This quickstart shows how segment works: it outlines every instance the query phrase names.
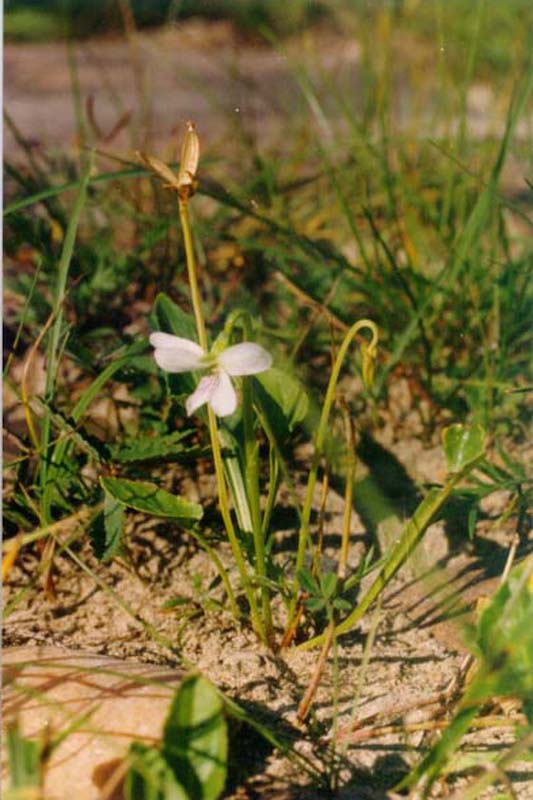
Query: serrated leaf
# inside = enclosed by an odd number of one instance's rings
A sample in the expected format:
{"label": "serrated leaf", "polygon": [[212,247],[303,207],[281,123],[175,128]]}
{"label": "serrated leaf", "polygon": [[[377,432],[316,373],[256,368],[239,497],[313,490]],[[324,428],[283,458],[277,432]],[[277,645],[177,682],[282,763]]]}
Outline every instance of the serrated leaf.
{"label": "serrated leaf", "polygon": [[129,754],[130,766],[126,777],[124,789],[126,800],[189,800],[189,796],[178,780],[171,767],[161,753],[156,749],[135,741],[130,746]]}
{"label": "serrated leaf", "polygon": [[124,507],[113,497],[106,493],[104,504],[104,522],[106,547],[102,557],[102,561],[108,561],[120,553],[122,546],[122,537],[123,527]]}
{"label": "serrated leaf", "polygon": [[201,506],[170,493],[149,482],[110,477],[101,477],[100,482],[105,491],[123,505],[156,516],[176,518],[182,521],[199,521],[203,515],[203,510]]}
{"label": "serrated leaf", "polygon": [[119,502],[113,497],[105,492],[104,506],[104,510],[95,517],[89,529],[89,533],[93,549],[95,554],[98,559],[104,562],[109,561],[121,553],[122,545],[122,540],[124,505]]}
{"label": "serrated leaf", "polygon": [[449,473],[457,473],[482,456],[485,450],[485,431],[481,425],[477,424],[466,426],[459,424],[454,424],[444,429],[442,436],[443,440],[443,445]]}
{"label": "serrated leaf", "polygon": [[190,675],[184,679],[176,695],[164,728],[163,745],[162,752],[179,780],[185,787],[191,800],[216,800],[222,791],[225,783],[227,770],[227,730],[223,710],[223,703],[217,691],[207,679],[200,675]]}
{"label": "serrated leaf", "polygon": [[190,452],[196,448],[187,448],[183,440],[192,435],[195,429],[188,429],[184,431],[176,431],[168,435],[153,437],[143,437],[139,439],[134,443],[114,450],[112,454],[114,460],[123,463],[130,463],[136,461],[145,461],[177,456],[181,453]]}

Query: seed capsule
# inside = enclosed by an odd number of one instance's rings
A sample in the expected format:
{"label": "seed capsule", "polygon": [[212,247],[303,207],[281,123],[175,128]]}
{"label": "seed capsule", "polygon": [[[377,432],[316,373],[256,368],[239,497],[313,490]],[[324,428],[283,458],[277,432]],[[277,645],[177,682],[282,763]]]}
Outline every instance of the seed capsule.
{"label": "seed capsule", "polygon": [[193,123],[189,121],[187,125],[187,130],[182,147],[180,165],[177,177],[168,165],[153,156],[140,152],[136,153],[137,158],[152,172],[164,182],[164,186],[175,190],[182,200],[186,200],[194,194],[196,187],[195,175],[198,167],[200,150],[198,137]]}
{"label": "seed capsule", "polygon": [[193,122],[187,121],[187,131],[182,145],[180,165],[178,176],[178,184],[180,189],[189,187],[193,188],[196,172],[198,167],[200,150],[198,137]]}

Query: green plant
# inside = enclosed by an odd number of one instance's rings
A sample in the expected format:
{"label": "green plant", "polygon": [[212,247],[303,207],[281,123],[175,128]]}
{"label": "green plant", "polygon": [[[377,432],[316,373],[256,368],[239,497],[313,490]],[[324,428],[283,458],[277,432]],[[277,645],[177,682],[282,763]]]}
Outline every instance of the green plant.
{"label": "green plant", "polygon": [[199,675],[188,675],[182,682],[175,695],[165,723],[160,749],[135,743],[131,745],[128,757],[130,764],[125,783],[125,795],[128,800],[216,800],[221,794],[225,784],[227,768],[227,732],[223,702],[218,692],[207,679]]}

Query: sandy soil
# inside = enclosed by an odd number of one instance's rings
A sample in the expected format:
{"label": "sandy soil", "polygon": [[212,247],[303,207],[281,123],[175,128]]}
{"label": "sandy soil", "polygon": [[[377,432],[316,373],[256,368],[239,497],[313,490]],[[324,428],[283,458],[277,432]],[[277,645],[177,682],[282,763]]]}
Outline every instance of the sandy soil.
{"label": "sandy soil", "polygon": [[[106,567],[95,560],[86,542],[75,547],[76,556],[89,568],[91,575],[63,555],[56,562],[57,601],[47,601],[39,586],[37,557],[25,553],[4,587],[8,604],[19,590],[31,586],[5,621],[4,646],[36,647],[50,645],[158,666],[199,668],[227,694],[280,734],[287,732],[297,751],[306,756],[322,775],[328,768],[328,748],[335,719],[347,748],[342,764],[342,796],[383,800],[396,781],[417,760],[424,733],[382,735],[350,744],[350,725],[377,714],[398,714],[406,725],[427,721],[434,710],[416,706],[441,689],[455,676],[464,656],[460,623],[466,616],[453,608],[451,621],[443,611],[446,598],[460,592],[460,609],[470,613],[474,599],[491,593],[506,553],[506,534],[500,530],[494,542],[493,525],[507,498],[494,497],[470,552],[452,545],[442,524],[433,524],[418,555],[388,589],[382,606],[377,636],[356,708],[353,704],[361,678],[363,647],[372,616],[367,616],[357,630],[339,640],[336,665],[330,658],[306,724],[299,723],[295,713],[316,665],[317,653],[292,649],[276,655],[266,651],[246,628],[240,627],[226,611],[213,608],[213,601],[224,600],[218,589],[207,590],[215,575],[211,562],[186,533],[167,523],[156,524],[142,515],[132,515],[129,526],[129,563],[120,560]],[[268,749],[259,759],[245,757],[238,783],[227,797],[312,798],[325,796],[325,791],[296,764]],[[417,438],[393,446],[413,480],[439,471],[442,465],[439,448],[423,448]],[[343,500],[332,491],[328,499],[324,557],[334,563]],[[472,735],[467,748],[497,749],[512,741],[511,729],[501,728]],[[353,512],[350,563],[355,566],[363,551],[367,533],[357,513]],[[530,798],[533,774],[524,763],[513,770],[517,798]],[[180,491],[212,495],[211,481],[207,475],[185,478]],[[163,605],[176,596],[191,601],[170,612]],[[425,571],[439,557],[441,566],[437,571]],[[228,548],[220,548],[230,564]],[[492,540],[493,557],[486,558]],[[158,642],[147,626],[157,630]],[[128,604],[129,614],[117,599]],[[509,709],[509,722],[517,711]]]}

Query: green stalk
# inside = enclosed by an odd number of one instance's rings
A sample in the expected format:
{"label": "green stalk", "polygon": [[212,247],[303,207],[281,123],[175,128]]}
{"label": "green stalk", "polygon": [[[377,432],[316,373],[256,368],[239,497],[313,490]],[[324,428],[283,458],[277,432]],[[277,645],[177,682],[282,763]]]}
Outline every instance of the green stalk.
{"label": "green stalk", "polygon": [[253,390],[250,378],[243,377],[243,407],[245,483],[252,519],[252,527],[255,557],[255,566],[260,585],[261,606],[266,638],[269,645],[274,647],[274,633],[270,603],[269,590],[265,580],[267,574],[260,505],[258,443],[254,428],[253,399],[252,394]]}
{"label": "green stalk", "polygon": [[[378,575],[360,602],[347,618],[336,627],[334,635],[339,636],[353,629],[358,622],[392,579],[418,543],[429,525],[457,485],[475,466],[480,458],[469,463],[457,473],[453,474],[441,489],[432,488],[416,510],[412,518],[407,524],[398,541],[393,547]],[[299,649],[306,650],[321,645],[326,635],[322,634],[299,645]]]}
{"label": "green stalk", "polygon": [[[63,246],[58,266],[56,290],[52,312],[54,320],[48,343],[45,394],[45,401],[48,406],[53,398],[57,372],[60,337],[63,325],[63,307],[66,295],[66,287],[69,269],[73,253],[77,230],[86,197],[86,193],[93,162],[93,158],[91,153],[85,164],[82,174],[78,193],[76,197],[65,235]],[[50,442],[51,422],[50,414],[47,410],[43,418],[41,437],[41,461],[40,482],[42,490],[46,489],[48,473],[48,451]],[[47,501],[43,506],[42,512],[45,524],[50,522],[50,505]]]}
{"label": "green stalk", "polygon": [[346,334],[338,353],[330,378],[315,440],[314,453],[308,479],[302,515],[292,593],[287,630],[290,630],[293,624],[297,606],[299,586],[298,573],[303,567],[309,536],[309,527],[314,491],[317,479],[318,469],[323,453],[330,412],[335,398],[336,387],[342,365],[345,359],[350,345],[355,336],[363,329],[367,328],[371,331],[372,337],[371,347],[376,347],[378,336],[377,328],[373,320],[363,319],[355,323]]}
{"label": "green stalk", "polygon": [[208,350],[208,342],[198,283],[195,253],[192,237],[190,221],[188,210],[188,200],[180,197],[178,201],[180,219],[182,230],[185,250],[189,284],[194,315],[197,329],[199,343],[206,353]]}
{"label": "green stalk", "polygon": [[275,450],[272,444],[269,441],[269,486],[262,522],[262,533],[264,540],[268,535],[273,509],[279,486],[280,478],[280,472]]}
{"label": "green stalk", "polygon": [[[251,584],[231,516],[225,479],[216,417],[209,404],[207,408],[208,424],[216,476],[219,502],[223,520],[244,590],[249,604],[252,623],[254,629],[263,642],[267,643],[265,632],[258,610],[255,594]],[[189,283],[192,303],[200,346],[207,352],[208,348],[207,335],[201,302],[198,282],[195,256],[188,210],[188,198],[178,197],[179,212],[183,235]]]}
{"label": "green stalk", "polygon": [[[259,473],[259,449],[254,422],[253,384],[249,377],[244,377],[242,382],[243,404],[244,451],[244,480],[247,504],[249,510],[255,557],[255,568],[259,577],[262,613],[266,637],[270,646],[275,650],[275,641],[270,602],[270,594],[266,579],[267,575],[264,543],[267,532],[265,526],[266,518],[261,519]],[[245,340],[249,340],[252,334],[251,317],[247,311],[237,310],[230,314],[225,326],[225,331],[229,337],[238,323],[242,326],[243,333]]]}

